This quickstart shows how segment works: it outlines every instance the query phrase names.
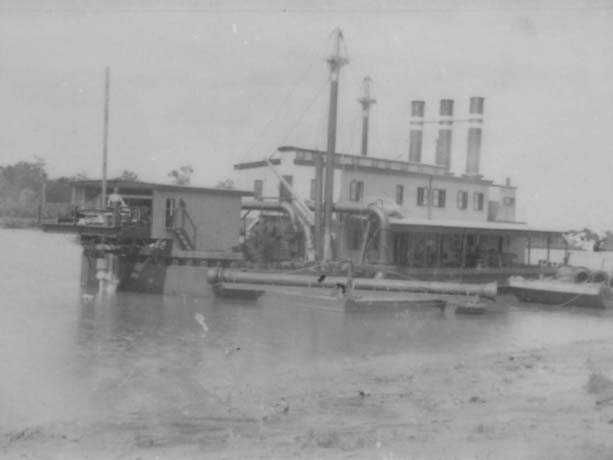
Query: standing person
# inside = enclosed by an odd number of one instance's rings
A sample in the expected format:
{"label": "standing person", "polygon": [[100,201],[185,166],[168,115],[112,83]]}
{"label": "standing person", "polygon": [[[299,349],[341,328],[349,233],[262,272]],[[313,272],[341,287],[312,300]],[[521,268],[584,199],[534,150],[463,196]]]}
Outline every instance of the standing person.
{"label": "standing person", "polygon": [[119,193],[119,190],[116,186],[113,190],[113,193],[109,195],[108,200],[108,206],[109,208],[113,208],[116,206],[126,207],[126,203],[124,201],[122,197]]}
{"label": "standing person", "polygon": [[120,209],[127,207],[122,197],[119,193],[119,188],[115,187],[112,194],[108,198],[108,207],[112,209],[113,214],[113,220],[112,225],[117,226],[120,222]]}

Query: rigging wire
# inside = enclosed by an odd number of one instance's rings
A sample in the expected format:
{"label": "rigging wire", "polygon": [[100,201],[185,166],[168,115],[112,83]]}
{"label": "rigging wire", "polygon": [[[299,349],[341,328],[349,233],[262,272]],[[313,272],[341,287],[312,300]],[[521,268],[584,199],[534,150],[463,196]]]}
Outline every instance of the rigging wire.
{"label": "rigging wire", "polygon": [[[307,105],[301,113],[295,123],[292,125],[283,138],[280,143],[284,144],[288,137],[292,134],[315,103],[320,97],[323,90],[328,84],[331,78],[327,77],[323,85],[318,89],[315,95]],[[268,159],[272,159],[278,152],[276,149]]]}
{"label": "rigging wire", "polygon": [[323,47],[311,47],[305,59],[310,62],[310,63],[302,73],[301,71],[301,76],[287,93],[274,110],[272,115],[260,131],[251,144],[251,145],[242,156],[244,158],[248,158],[250,154],[254,151],[258,142],[269,128],[274,120],[281,116],[282,108],[287,105],[291,98],[296,92],[299,87],[304,83],[311,74],[314,67],[318,60],[315,58],[316,54],[325,55]]}
{"label": "rigging wire", "polygon": [[255,148],[257,143],[260,139],[269,128],[274,120],[279,116],[282,107],[286,106],[291,97],[292,97],[298,88],[306,79],[312,70],[315,64],[315,60],[313,59],[305,72],[302,73],[302,77],[296,83],[288,92],[284,98],[280,102],[269,119],[265,124],[249,147],[243,155],[243,158],[248,158]]}

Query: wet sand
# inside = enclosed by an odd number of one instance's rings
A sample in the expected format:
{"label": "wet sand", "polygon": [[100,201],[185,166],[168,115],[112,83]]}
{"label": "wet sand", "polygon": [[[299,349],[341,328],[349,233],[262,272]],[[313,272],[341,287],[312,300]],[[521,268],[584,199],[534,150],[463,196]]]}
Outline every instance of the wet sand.
{"label": "wet sand", "polygon": [[[157,389],[155,382],[143,382],[132,408],[123,408],[106,416],[29,426],[3,433],[0,457],[10,459],[158,459],[170,458],[199,459],[287,458],[392,459],[425,458],[492,459],[613,459],[613,339],[576,342],[553,347],[465,354],[460,362],[445,355],[429,355],[415,365],[414,357],[401,354],[361,357],[319,363],[316,368],[294,368],[275,375],[275,381],[244,380],[201,386],[196,381],[179,383],[176,390],[200,393],[201,404],[174,404],[182,398],[172,393],[173,388]],[[217,363],[217,373],[232,373],[233,361],[241,350],[234,350]],[[149,397],[168,397],[167,405],[156,402],[157,411],[148,413]]]}

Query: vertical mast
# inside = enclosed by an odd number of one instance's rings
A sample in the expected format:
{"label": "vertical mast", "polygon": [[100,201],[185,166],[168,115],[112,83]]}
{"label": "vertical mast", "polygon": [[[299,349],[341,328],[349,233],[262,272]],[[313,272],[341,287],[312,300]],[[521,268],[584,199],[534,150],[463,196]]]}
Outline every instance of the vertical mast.
{"label": "vertical mast", "polygon": [[316,152],[315,157],[315,193],[314,197],[315,203],[314,217],[315,237],[316,260],[321,260],[323,251],[322,242],[322,215],[323,193],[324,160],[321,152]]}
{"label": "vertical mast", "polygon": [[341,67],[349,61],[345,58],[341,57],[340,52],[340,44],[343,37],[339,27],[333,33],[335,40],[335,53],[327,59],[329,65],[331,82],[330,89],[330,98],[328,128],[328,135],[325,174],[325,183],[324,230],[323,255],[323,260],[331,260],[332,256],[331,249],[331,242],[332,212],[333,198],[336,131],[338,92],[339,76]]}
{"label": "vertical mast", "polygon": [[108,66],[105,71],[105,93],[104,116],[103,146],[102,182],[102,202],[101,207],[106,208],[107,182],[107,167],[108,145],[109,108],[109,98],[110,76],[110,70]]}
{"label": "vertical mast", "polygon": [[370,88],[372,83],[372,79],[367,75],[363,80],[363,97],[358,100],[362,107],[362,132],[361,155],[367,157],[368,149],[369,121],[369,114],[370,106],[376,103],[376,99],[372,98],[370,92]]}

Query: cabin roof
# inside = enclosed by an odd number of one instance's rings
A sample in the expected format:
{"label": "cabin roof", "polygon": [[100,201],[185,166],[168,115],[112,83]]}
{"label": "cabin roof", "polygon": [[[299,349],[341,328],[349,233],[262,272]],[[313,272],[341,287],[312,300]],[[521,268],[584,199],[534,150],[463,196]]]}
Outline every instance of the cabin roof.
{"label": "cabin roof", "polygon": [[541,234],[554,236],[560,236],[567,231],[559,229],[543,227],[531,226],[525,223],[482,221],[462,221],[435,219],[403,218],[390,218],[389,221],[392,229],[407,229],[417,227],[426,228],[430,230],[438,229],[445,230],[453,230],[496,231],[510,233]]}
{"label": "cabin roof", "polygon": [[[199,187],[188,185],[165,184],[149,182],[135,181],[107,180],[107,190],[111,190],[116,187],[121,190],[142,191],[150,191],[157,190],[179,192],[188,192],[211,193],[219,194],[242,196],[252,196],[254,192],[245,190],[213,187]],[[102,188],[102,181],[97,179],[90,180],[80,180],[72,181],[72,184],[77,187],[88,188]]]}
{"label": "cabin roof", "polygon": [[[346,170],[357,170],[388,175],[394,174],[403,176],[436,177],[455,182],[480,184],[487,186],[495,186],[507,189],[513,189],[517,187],[497,184],[492,181],[481,176],[475,176],[457,175],[447,170],[444,166],[433,164],[384,158],[375,156],[364,156],[337,152],[335,159],[335,168]],[[316,155],[326,156],[326,152],[320,150],[293,146],[285,145],[278,147],[277,151],[282,154],[295,153],[294,164],[306,166],[315,165],[315,159]],[[234,170],[240,170],[267,167],[267,160],[259,160],[234,164]],[[280,158],[273,158],[269,160],[274,166],[281,163]]]}

